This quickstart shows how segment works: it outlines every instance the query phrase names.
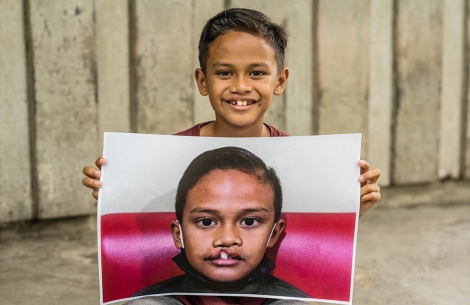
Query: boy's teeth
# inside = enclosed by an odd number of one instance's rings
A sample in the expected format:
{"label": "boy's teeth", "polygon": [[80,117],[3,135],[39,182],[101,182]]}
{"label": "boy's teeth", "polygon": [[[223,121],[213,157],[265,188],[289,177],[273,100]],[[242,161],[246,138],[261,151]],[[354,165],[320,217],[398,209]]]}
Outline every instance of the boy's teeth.
{"label": "boy's teeth", "polygon": [[228,254],[227,254],[224,252],[222,252],[220,256],[222,260],[223,259],[225,260],[228,259]]}
{"label": "boy's teeth", "polygon": [[236,101],[236,105],[241,106],[245,106],[249,103],[246,101]]}

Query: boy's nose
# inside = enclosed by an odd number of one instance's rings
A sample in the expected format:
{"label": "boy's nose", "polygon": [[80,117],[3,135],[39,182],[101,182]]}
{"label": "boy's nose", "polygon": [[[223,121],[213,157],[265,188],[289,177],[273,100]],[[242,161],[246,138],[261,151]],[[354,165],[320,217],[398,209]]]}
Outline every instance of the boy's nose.
{"label": "boy's nose", "polygon": [[213,246],[216,247],[221,247],[241,246],[242,244],[242,239],[237,229],[231,226],[221,226],[217,231],[213,242]]}
{"label": "boy's nose", "polygon": [[243,94],[251,92],[253,88],[252,87],[251,81],[249,78],[242,76],[237,76],[239,77],[235,77],[230,87],[230,92],[233,93]]}

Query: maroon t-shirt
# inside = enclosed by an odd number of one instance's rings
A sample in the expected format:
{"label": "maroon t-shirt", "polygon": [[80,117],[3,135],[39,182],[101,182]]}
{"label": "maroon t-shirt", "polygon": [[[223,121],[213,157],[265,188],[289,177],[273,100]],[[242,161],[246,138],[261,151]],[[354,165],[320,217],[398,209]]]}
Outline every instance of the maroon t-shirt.
{"label": "maroon t-shirt", "polygon": [[[201,127],[214,121],[209,121],[207,122],[200,123],[186,130],[177,133],[174,135],[191,136],[200,136],[200,131]],[[276,137],[287,136],[289,135],[285,133],[272,126],[265,124],[269,129],[270,131],[270,136],[272,137]]]}

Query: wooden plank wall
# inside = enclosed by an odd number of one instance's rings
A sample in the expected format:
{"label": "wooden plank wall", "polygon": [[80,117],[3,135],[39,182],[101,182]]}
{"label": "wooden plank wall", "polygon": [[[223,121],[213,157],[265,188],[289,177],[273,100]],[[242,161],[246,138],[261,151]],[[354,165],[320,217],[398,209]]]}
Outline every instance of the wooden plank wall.
{"label": "wooden plank wall", "polygon": [[89,198],[89,194],[78,187],[80,182],[82,165],[93,160],[92,154],[98,154],[98,111],[96,95],[96,72],[94,6],[93,0],[77,1],[44,0],[29,2],[29,14],[31,29],[31,35],[34,96],[35,164],[37,177],[32,177],[37,180],[37,218],[61,217],[89,213],[95,210],[94,204]]}
{"label": "wooden plank wall", "polygon": [[33,218],[33,206],[31,173],[30,142],[28,121],[29,117],[26,58],[25,31],[22,2],[0,0],[0,7],[0,222],[8,222],[17,220]]}
{"label": "wooden plank wall", "polygon": [[[102,132],[110,131],[172,134],[196,123],[213,119],[213,112],[206,97],[200,96],[194,81],[194,70],[198,67],[197,46],[201,29],[207,20],[224,8],[245,7],[263,11],[275,22],[285,25],[291,33],[285,61],[290,71],[289,83],[284,95],[275,98],[265,121],[293,135],[363,132],[362,157],[382,170],[383,204],[394,206],[434,202],[432,198],[447,198],[453,202],[470,199],[470,0],[386,0],[382,1],[302,0],[80,0],[0,0],[0,223],[22,220],[53,218],[94,213],[95,206],[88,190],[81,186],[81,167],[92,164],[101,151]],[[426,195],[432,189],[434,196]]]}
{"label": "wooden plank wall", "polygon": [[393,172],[392,181],[398,184],[429,183],[437,180],[439,133],[439,119],[440,95],[442,64],[443,0],[418,0],[414,1],[400,0],[397,3],[396,30],[397,91],[395,126],[395,143],[393,161]]}
{"label": "wooden plank wall", "polygon": [[363,133],[362,157],[367,159],[368,138],[367,117],[369,58],[370,49],[369,44],[369,28],[370,14],[369,1],[365,0],[351,1],[331,0],[333,1],[319,1],[318,6],[317,42],[318,60],[319,102],[318,119],[318,134],[345,133]]}

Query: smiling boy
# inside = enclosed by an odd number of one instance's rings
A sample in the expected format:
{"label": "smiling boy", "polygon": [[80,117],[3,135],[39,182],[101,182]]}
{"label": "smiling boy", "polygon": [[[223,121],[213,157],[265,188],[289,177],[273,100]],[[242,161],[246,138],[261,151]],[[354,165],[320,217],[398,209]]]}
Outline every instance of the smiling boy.
{"label": "smiling boy", "polygon": [[[199,55],[200,67],[195,72],[195,78],[201,95],[208,96],[215,113],[215,120],[198,124],[177,134],[189,136],[244,137],[275,137],[288,135],[264,122],[264,115],[272,101],[272,96],[282,94],[286,86],[289,72],[284,65],[285,48],[287,44],[287,32],[283,27],[271,22],[267,16],[260,12],[248,9],[234,8],[219,13],[208,21],[202,31],[199,43]],[[376,183],[381,174],[379,169],[369,170],[369,164],[362,160],[358,162],[361,169],[359,180],[361,184],[361,196],[360,217],[381,199],[380,188]],[[107,161],[101,157],[94,162],[99,169],[89,166],[84,166],[83,173],[87,176],[83,180],[83,184],[93,190],[93,197],[98,198],[99,189],[102,185],[99,179],[101,173],[100,168]]]}
{"label": "smiling boy", "polygon": [[[268,274],[275,267],[265,254],[267,248],[275,245],[285,226],[285,221],[280,218],[282,206],[282,191],[280,181],[273,169],[267,167],[261,159],[247,150],[236,147],[224,147],[203,153],[194,159],[183,174],[178,186],[175,203],[177,220],[171,222],[171,229],[175,246],[181,250],[180,254],[173,259],[186,274],[148,287],[138,292],[132,296],[168,293],[220,293],[264,295],[309,298],[308,295],[289,284]],[[191,299],[190,295],[173,297],[183,302]],[[269,304],[274,300],[257,299],[257,304]]]}
{"label": "smiling boy", "polygon": [[[215,120],[198,124],[177,134],[189,136],[244,137],[275,137],[288,135],[264,122],[264,116],[272,101],[273,95],[281,95],[286,87],[289,71],[284,65],[285,48],[287,44],[287,32],[283,27],[271,22],[269,18],[260,12],[252,10],[239,8],[234,8],[219,13],[207,22],[201,34],[199,45],[199,54],[200,68],[196,69],[195,76],[200,94],[208,97],[215,114]],[[380,187],[376,184],[381,172],[377,169],[369,170],[369,164],[364,161],[358,161],[361,171],[359,179],[361,183],[360,216],[368,210],[380,200]],[[83,184],[93,190],[92,196],[98,199],[99,189],[102,185],[99,179],[101,173],[100,168],[107,161],[101,157],[94,162],[99,169],[89,166],[83,167],[83,173],[87,176],[83,180]]]}

